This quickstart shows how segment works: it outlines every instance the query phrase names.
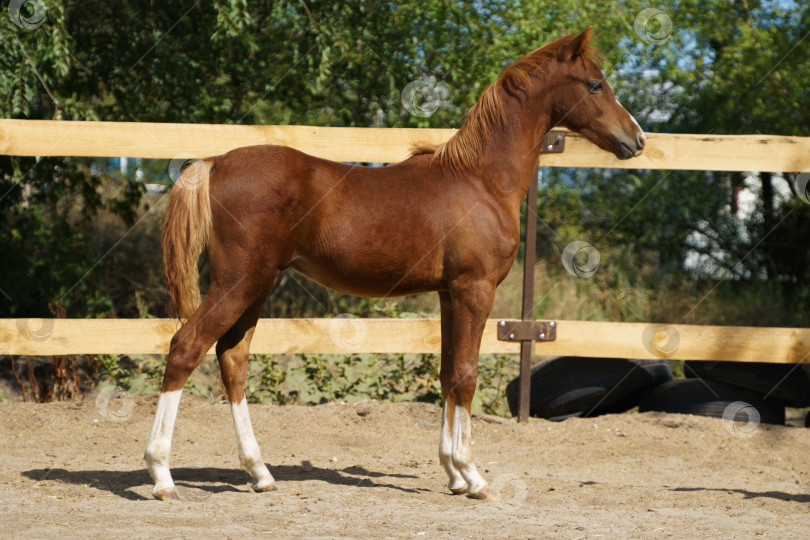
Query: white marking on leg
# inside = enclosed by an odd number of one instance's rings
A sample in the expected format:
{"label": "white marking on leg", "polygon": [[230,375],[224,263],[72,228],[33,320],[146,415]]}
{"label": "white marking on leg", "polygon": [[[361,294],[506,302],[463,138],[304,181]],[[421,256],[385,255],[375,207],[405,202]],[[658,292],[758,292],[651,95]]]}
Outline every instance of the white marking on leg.
{"label": "white marking on leg", "polygon": [[454,465],[461,474],[469,486],[469,494],[475,494],[487,487],[487,483],[478,472],[473,460],[471,445],[471,418],[466,408],[460,405],[456,404],[453,425],[453,443],[452,460]]}
{"label": "white marking on leg", "polygon": [[162,392],[159,397],[156,414],[144,455],[149,473],[155,483],[152,493],[156,496],[159,492],[174,490],[174,484],[170,473],[169,462],[173,429],[177,415],[182,390]]}
{"label": "white marking on leg", "polygon": [[439,452],[440,462],[444,468],[449,478],[448,488],[457,493],[461,493],[467,490],[467,483],[453,464],[452,454],[453,446],[453,441],[447,417],[448,412],[446,400],[443,406]]}
{"label": "white marking on leg", "polygon": [[274,479],[262,459],[260,449],[255,437],[249,415],[247,401],[243,399],[238,404],[231,403],[231,407],[237,439],[239,460],[243,468],[250,474],[254,481],[252,485],[254,490],[267,490],[273,487]]}

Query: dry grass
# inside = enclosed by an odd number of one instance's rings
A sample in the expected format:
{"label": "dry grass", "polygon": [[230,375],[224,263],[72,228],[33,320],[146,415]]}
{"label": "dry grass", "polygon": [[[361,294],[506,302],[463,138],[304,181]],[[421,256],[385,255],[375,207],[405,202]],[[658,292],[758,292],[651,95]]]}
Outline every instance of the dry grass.
{"label": "dry grass", "polygon": [[[626,286],[618,289],[611,288],[598,274],[591,278],[581,278],[573,276],[560,269],[556,269],[553,261],[539,260],[535,265],[535,277],[534,314],[535,318],[570,320],[592,320],[641,321],[649,314],[650,293],[643,288]],[[521,309],[523,272],[522,263],[516,262],[508,275],[498,288],[492,314],[492,318],[519,318]]]}

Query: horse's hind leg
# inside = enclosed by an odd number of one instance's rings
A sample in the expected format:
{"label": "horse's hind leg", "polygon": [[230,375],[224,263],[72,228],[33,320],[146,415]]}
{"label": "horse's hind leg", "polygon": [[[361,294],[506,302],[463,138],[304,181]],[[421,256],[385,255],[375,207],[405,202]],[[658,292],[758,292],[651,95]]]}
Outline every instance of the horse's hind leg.
{"label": "horse's hind leg", "polygon": [[244,392],[248,369],[249,347],[264,300],[263,299],[256,302],[219,341],[216,349],[223,381],[231,408],[238,445],[238,456],[242,467],[251,475],[253,481],[252,488],[258,492],[273,490],[275,482],[261,456],[261,452],[253,431]]}
{"label": "horse's hind leg", "polygon": [[229,330],[254,303],[259,295],[247,279],[227,287],[213,285],[201,305],[173,337],[168,358],[155,418],[144,455],[148,471],[155,482],[152,495],[159,500],[177,499],[169,467],[172,435],[183,388],[191,372],[195,369],[211,346]]}

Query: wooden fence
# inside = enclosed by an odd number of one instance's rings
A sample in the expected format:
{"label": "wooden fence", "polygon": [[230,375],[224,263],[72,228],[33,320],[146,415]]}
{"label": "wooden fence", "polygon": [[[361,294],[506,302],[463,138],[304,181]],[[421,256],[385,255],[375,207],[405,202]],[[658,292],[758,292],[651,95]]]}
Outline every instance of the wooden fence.
{"label": "wooden fence", "polygon": [[[741,327],[576,321],[557,321],[556,341],[535,343],[535,353],[539,355],[563,355],[644,359],[667,358],[698,360],[727,360],[745,362],[797,363],[810,361],[810,329]],[[251,346],[251,352],[262,354],[318,353],[324,354],[369,353],[440,353],[440,325],[438,319],[368,319],[335,318],[331,319],[260,319]],[[164,354],[168,352],[170,339],[177,328],[176,321],[168,319],[0,319],[0,355],[115,354]],[[519,343],[498,341],[496,328],[498,321],[490,319],[485,330],[481,346],[481,353],[519,353]]]}
{"label": "wooden fence", "polygon": [[[250,144],[284,144],[321,157],[347,162],[394,162],[404,159],[415,143],[443,143],[455,130],[439,129],[329,128],[301,126],[255,126],[98,122],[0,120],[0,154],[22,156],[71,156],[165,158],[205,157]],[[536,354],[629,358],[664,358],[795,363],[810,361],[810,329],[762,328],[572,321],[557,321],[557,341],[536,343]],[[622,162],[576,135],[568,134],[564,153],[541,155],[540,166],[651,169],[794,172],[810,171],[810,138],[758,135],[729,136],[650,134],[643,156]],[[439,353],[441,333],[436,319],[265,319],[259,322],[251,350],[257,353]],[[176,322],[164,319],[134,320],[0,319],[0,355],[109,354],[135,354],[166,353]],[[482,345],[482,353],[518,353],[519,344],[497,341],[495,320],[488,323]]]}

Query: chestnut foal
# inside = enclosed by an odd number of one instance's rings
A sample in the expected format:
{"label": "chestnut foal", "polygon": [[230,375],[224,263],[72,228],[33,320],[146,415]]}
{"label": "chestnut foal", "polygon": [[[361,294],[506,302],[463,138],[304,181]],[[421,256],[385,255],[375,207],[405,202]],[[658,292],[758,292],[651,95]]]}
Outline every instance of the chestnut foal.
{"label": "chestnut foal", "polygon": [[[380,297],[437,291],[440,298],[442,347],[440,376],[443,400],[439,455],[452,492],[486,500],[497,496],[476,469],[471,450],[471,401],[475,392],[480,341],[497,286],[509,271],[518,250],[521,203],[539,158],[541,140],[553,126],[567,127],[623,160],[641,154],[646,138],[635,119],[617,102],[588,46],[591,27],[581,33],[559,39],[508,65],[468,112],[464,125],[449,141],[437,147],[419,148],[411,158],[394,165],[374,168],[353,166],[320,159],[283,146],[253,146],[197,162],[184,171],[171,192],[162,239],[166,275],[173,313],[185,321],[172,340],[157,410],[144,458],[155,484],[152,494],[159,499],[177,498],[169,467],[171,439],[182,389],[188,377],[214,343],[233,416],[241,465],[252,477],[254,491],[272,490],[275,481],[264,463],[251,426],[244,391],[251,339],[262,307],[281,269],[292,268],[329,288],[354,295]],[[210,290],[201,303],[196,262],[206,248],[211,279]]]}

